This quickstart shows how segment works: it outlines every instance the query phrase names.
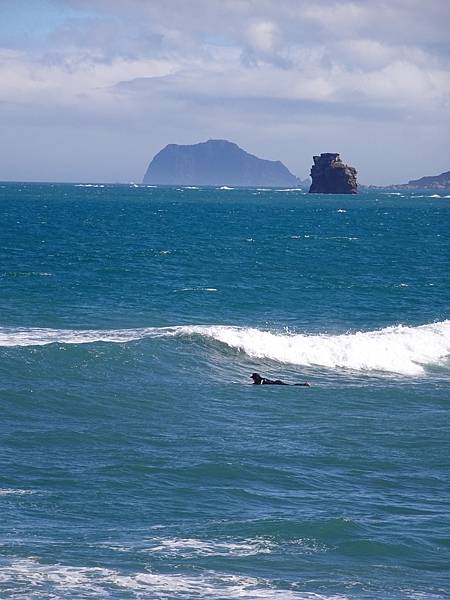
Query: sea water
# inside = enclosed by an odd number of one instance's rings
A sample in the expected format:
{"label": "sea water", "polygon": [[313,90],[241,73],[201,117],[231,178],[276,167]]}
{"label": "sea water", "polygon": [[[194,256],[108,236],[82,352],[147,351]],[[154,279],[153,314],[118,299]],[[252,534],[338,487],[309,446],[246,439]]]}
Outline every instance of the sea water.
{"label": "sea water", "polygon": [[[231,189],[0,183],[1,260],[0,265],[0,598],[303,599],[442,599],[450,596],[450,444],[449,440],[450,326],[450,192],[385,193],[376,191],[350,196],[309,195],[300,190]],[[309,381],[311,388],[250,385],[253,371],[292,383]]]}

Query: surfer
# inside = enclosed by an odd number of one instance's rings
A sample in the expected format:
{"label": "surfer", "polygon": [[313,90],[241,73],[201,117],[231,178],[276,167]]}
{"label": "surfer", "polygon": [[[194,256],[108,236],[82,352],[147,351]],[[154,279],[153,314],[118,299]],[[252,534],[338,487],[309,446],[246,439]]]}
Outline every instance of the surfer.
{"label": "surfer", "polygon": [[260,385],[290,385],[306,387],[310,387],[310,384],[308,382],[291,384],[282,381],[278,379],[277,380],[273,380],[266,378],[262,377],[260,374],[255,372],[250,376],[253,380],[253,384]]}

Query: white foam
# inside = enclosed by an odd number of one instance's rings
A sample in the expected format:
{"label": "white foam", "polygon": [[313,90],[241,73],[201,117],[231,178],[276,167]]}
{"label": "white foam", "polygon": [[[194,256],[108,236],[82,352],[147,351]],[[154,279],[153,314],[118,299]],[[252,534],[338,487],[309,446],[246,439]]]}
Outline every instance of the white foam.
{"label": "white foam", "polygon": [[0,328],[0,346],[6,347],[21,346],[37,346],[46,345],[54,343],[67,344],[81,344],[99,342],[109,342],[122,343],[140,339],[153,333],[152,329],[147,330],[143,329],[113,330],[83,330],[32,328],[28,329],[22,328],[14,329],[4,328]]}
{"label": "white foam", "polygon": [[275,546],[273,541],[263,538],[250,539],[238,541],[228,541],[206,540],[186,538],[158,538],[155,545],[146,550],[149,552],[166,556],[176,556],[185,558],[189,558],[197,556],[250,556],[260,554],[270,554]]}
{"label": "white foam", "polygon": [[88,187],[99,188],[103,188],[106,187],[102,184],[75,184],[75,187]]}
{"label": "white foam", "polygon": [[0,277],[17,277],[22,276],[20,277],[33,276],[37,276],[46,277],[53,276],[53,273],[44,272],[30,271],[13,271],[11,272],[0,272]]}
{"label": "white foam", "polygon": [[[252,358],[267,359],[303,366],[318,366],[328,368],[344,368],[367,372],[377,371],[407,375],[421,375],[426,365],[442,364],[450,355],[450,319],[440,322],[414,327],[400,325],[369,332],[358,332],[335,335],[322,334],[316,335],[271,332],[252,328],[216,325],[212,326],[193,325],[115,330],[83,330],[28,328],[0,328],[0,346],[37,346],[55,343],[64,344],[80,344],[100,342],[124,343],[147,338],[179,336],[198,336],[216,341],[245,353]],[[185,291],[200,291],[200,288],[184,288]],[[201,288],[202,291],[215,291],[215,288]]]}
{"label": "white foam", "polygon": [[[42,565],[32,558],[13,560],[8,565],[2,564],[0,571],[0,590],[5,586],[11,593],[10,598],[42,598],[44,592],[48,598],[61,597],[53,594],[64,593],[69,591],[83,593],[83,597],[91,598],[107,596],[103,583],[104,579],[113,575],[112,571],[100,568],[93,568],[73,567],[61,565]],[[48,593],[50,588],[52,594]]]}
{"label": "white foam", "polygon": [[181,288],[175,291],[182,291],[180,292],[189,291],[199,291],[214,292],[218,291],[217,288],[213,288],[195,287],[184,287],[186,288]]}
{"label": "white foam", "polygon": [[241,351],[254,358],[275,360],[281,362],[305,366],[319,366],[329,368],[344,368],[367,372],[378,371],[408,375],[421,375],[424,371],[424,366],[440,363],[450,356],[450,319],[442,322],[415,327],[396,326],[368,332],[361,332],[339,335],[313,335],[266,332],[256,329],[225,327],[209,327],[202,333]]}
{"label": "white foam", "polygon": [[4,586],[11,598],[59,598],[71,593],[83,598],[105,598],[118,591],[137,598],[152,598],[156,599],[179,598],[229,599],[244,598],[256,600],[346,600],[345,596],[339,595],[325,596],[317,593],[275,588],[273,581],[265,579],[207,571],[200,574],[175,574],[144,572],[136,572],[125,575],[115,570],[98,567],[75,567],[58,564],[52,565],[41,564],[33,558],[13,560],[8,564],[3,564],[0,573],[0,588]]}
{"label": "white foam", "polygon": [[16,489],[12,488],[2,488],[4,489],[0,489],[0,496],[10,496],[23,495],[27,495],[35,493],[33,490]]}
{"label": "white foam", "polygon": [[235,188],[231,187],[225,185],[223,186],[222,186],[218,189],[225,190],[232,190]]}

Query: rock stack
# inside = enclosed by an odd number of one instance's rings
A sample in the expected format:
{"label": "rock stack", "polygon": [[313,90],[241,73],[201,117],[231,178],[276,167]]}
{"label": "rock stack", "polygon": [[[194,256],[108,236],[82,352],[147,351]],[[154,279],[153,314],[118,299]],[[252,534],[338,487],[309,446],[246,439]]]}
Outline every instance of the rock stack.
{"label": "rock stack", "polygon": [[357,193],[357,172],[355,168],[349,166],[342,162],[338,153],[323,153],[319,156],[313,156],[314,164],[311,169],[311,174],[312,182],[309,193],[344,194],[353,194]]}

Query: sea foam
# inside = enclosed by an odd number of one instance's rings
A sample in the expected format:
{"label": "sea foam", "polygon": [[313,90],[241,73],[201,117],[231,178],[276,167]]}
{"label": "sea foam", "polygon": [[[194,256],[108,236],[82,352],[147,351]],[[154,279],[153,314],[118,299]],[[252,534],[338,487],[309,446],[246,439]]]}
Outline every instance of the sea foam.
{"label": "sea foam", "polygon": [[165,557],[172,556],[191,558],[197,556],[233,556],[237,557],[246,556],[251,556],[259,554],[270,554],[275,547],[275,542],[269,539],[262,538],[241,540],[237,541],[222,541],[212,540],[168,538],[163,539],[157,538],[154,545],[146,550],[154,554],[160,554]]}
{"label": "sea foam", "polygon": [[116,597],[117,593],[131,598],[178,599],[195,598],[208,600],[245,598],[255,600],[344,600],[348,597],[339,594],[325,595],[318,593],[279,588],[274,581],[260,578],[210,571],[192,574],[183,573],[131,572],[124,573],[116,570],[99,567],[84,567],[59,564],[43,564],[32,558],[22,558],[3,563],[0,573],[0,591],[16,590],[10,598],[61,598],[65,597],[92,598]]}
{"label": "sea foam", "polygon": [[424,367],[443,363],[450,355],[450,320],[413,327],[398,325],[373,331],[348,333],[337,335],[320,334],[316,335],[272,332],[253,328],[216,325],[193,325],[114,330],[87,330],[24,328],[0,328],[0,347],[33,346],[52,344],[81,344],[101,342],[126,343],[146,338],[177,337],[194,337],[201,343],[205,340],[212,340],[256,359],[268,359],[288,364],[335,369],[342,368],[365,372],[382,372],[413,376],[424,374]]}
{"label": "sea foam", "polygon": [[253,358],[274,360],[280,362],[304,366],[318,366],[328,368],[343,368],[368,372],[377,371],[407,375],[422,375],[425,366],[441,363],[450,356],[450,320],[416,327],[396,326],[374,331],[349,333],[340,335],[315,335],[280,333],[275,333],[252,328],[219,327],[191,328],[192,332],[209,337],[241,351]]}

